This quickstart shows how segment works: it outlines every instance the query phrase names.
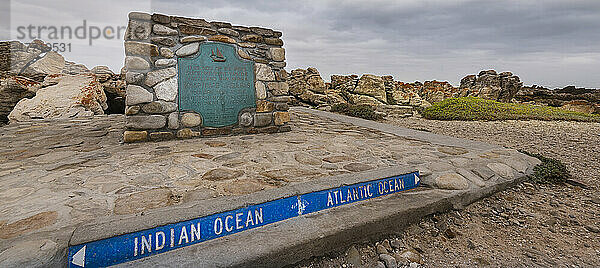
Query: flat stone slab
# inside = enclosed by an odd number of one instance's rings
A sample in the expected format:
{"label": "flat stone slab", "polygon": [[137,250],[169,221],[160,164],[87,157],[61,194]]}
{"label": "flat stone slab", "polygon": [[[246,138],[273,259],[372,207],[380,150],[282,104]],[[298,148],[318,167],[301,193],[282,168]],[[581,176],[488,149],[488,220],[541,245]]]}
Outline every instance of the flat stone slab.
{"label": "flat stone slab", "polygon": [[[65,265],[67,247],[241,208],[291,196],[419,171],[423,188],[414,193],[400,193],[372,201],[361,201],[347,207],[331,209],[349,215],[365,206],[397,198],[411,198],[427,191],[424,198],[436,205],[442,200],[451,206],[461,206],[516,181],[531,171],[538,161],[515,151],[483,143],[452,138],[304,108],[293,108],[292,113],[292,131],[284,133],[169,141],[160,143],[122,144],[120,139],[125,127],[121,116],[106,116],[87,119],[47,121],[4,126],[0,130],[0,214],[0,265],[4,256],[13,258],[5,264],[25,264],[29,266]],[[326,230],[332,212],[317,213],[228,236],[141,260],[156,264],[165,257],[193,250],[197,258],[189,260],[188,265],[202,264],[223,266],[251,264],[262,256],[259,250],[233,256],[212,250],[197,251],[202,248],[233,245],[224,241],[264,232],[279,238],[278,228],[296,228],[295,224],[308,224],[317,217],[319,224],[306,230],[315,230],[314,235],[330,232],[337,234],[343,233],[335,228]],[[288,264],[310,257],[292,252],[274,259],[272,264]],[[387,210],[401,211],[393,207],[362,220],[385,222]],[[307,239],[286,240],[289,245],[302,249]],[[14,252],[30,252],[43,250],[40,258]],[[361,219],[353,218],[346,227],[361,226]],[[323,249],[333,249],[335,243],[324,240]],[[264,248],[264,254],[276,254],[278,248]],[[427,206],[428,202],[414,202],[417,209]],[[236,241],[234,251],[244,249]],[[445,207],[434,206],[428,213]],[[40,249],[40,243],[53,246]]]}

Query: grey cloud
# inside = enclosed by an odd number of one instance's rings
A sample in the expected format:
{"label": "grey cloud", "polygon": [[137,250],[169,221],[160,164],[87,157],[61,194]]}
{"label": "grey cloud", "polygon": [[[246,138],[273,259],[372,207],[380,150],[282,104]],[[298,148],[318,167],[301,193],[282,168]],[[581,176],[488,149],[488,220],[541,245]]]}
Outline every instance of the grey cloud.
{"label": "grey cloud", "polygon": [[[461,77],[488,68],[513,71],[529,84],[535,83],[550,86],[563,86],[569,84],[590,87],[600,87],[600,77],[593,71],[600,69],[600,0],[500,0],[496,1],[482,0],[309,0],[302,1],[238,0],[139,0],[134,4],[110,0],[110,4],[90,0],[89,9],[99,11],[79,10],[71,7],[70,1],[56,1],[50,6],[39,0],[27,4],[12,0],[22,6],[27,5],[28,12],[20,15],[35,17],[41,12],[60,14],[65,23],[76,24],[86,18],[90,22],[103,20],[126,23],[127,18],[123,15],[133,7],[137,10],[203,18],[243,25],[260,26],[281,30],[287,51],[288,69],[316,66],[327,80],[331,74],[363,73],[388,74],[405,81],[438,79],[458,83]],[[122,51],[122,43],[114,42],[114,48],[97,47],[98,51],[80,54],[69,60],[98,64],[100,51]],[[113,56],[101,55],[106,64],[117,71],[122,65],[123,53]]]}
{"label": "grey cloud", "polygon": [[[329,1],[202,1],[201,7],[187,14],[201,17],[205,14],[221,16],[235,23],[256,24],[283,30],[288,53],[288,64],[290,68],[316,66],[327,80],[329,74],[350,73],[392,74],[399,79],[410,80],[441,79],[456,83],[464,75],[488,68],[513,70],[527,82],[556,86],[561,86],[574,82],[579,85],[600,87],[600,78],[581,74],[591,67],[600,67],[600,30],[600,1],[588,0],[561,1],[545,0],[519,1],[515,0],[499,1],[475,0],[452,1],[444,0],[413,0]],[[176,6],[162,1],[153,1],[153,7],[160,9]],[[193,9],[196,1],[182,1]]]}

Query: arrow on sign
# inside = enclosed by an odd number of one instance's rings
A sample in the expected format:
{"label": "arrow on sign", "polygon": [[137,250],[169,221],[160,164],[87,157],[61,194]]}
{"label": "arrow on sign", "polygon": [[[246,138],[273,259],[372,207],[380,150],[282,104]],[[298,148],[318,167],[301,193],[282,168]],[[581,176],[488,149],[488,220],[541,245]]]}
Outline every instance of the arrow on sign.
{"label": "arrow on sign", "polygon": [[85,254],[86,246],[83,246],[78,252],[74,254],[72,260],[72,264],[79,265],[77,266],[85,267]]}
{"label": "arrow on sign", "polygon": [[414,174],[414,180],[415,178],[414,182],[415,180],[415,185],[417,185],[420,180],[420,177],[419,179],[418,175]]}

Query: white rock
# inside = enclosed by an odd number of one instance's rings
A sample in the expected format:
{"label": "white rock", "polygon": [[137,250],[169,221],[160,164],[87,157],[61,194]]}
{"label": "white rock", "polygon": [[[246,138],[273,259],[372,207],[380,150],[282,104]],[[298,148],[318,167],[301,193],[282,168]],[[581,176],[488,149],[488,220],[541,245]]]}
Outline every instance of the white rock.
{"label": "white rock", "polygon": [[61,55],[53,51],[49,51],[44,57],[37,61],[32,64],[23,71],[23,74],[30,75],[34,75],[43,74],[47,75],[52,74],[60,74],[65,66],[65,60]]}
{"label": "white rock", "polygon": [[275,81],[275,76],[272,70],[268,65],[259,63],[255,63],[256,80],[263,81]]}
{"label": "white rock", "polygon": [[107,99],[103,89],[94,77],[83,74],[81,75],[63,75],[56,77],[57,83],[51,86],[39,89],[34,97],[30,99],[23,99],[19,101],[9,116],[10,121],[28,121],[32,119],[67,118],[78,116],[88,116],[96,114],[102,115],[107,107],[106,101]]}
{"label": "white rock", "polygon": [[199,114],[193,113],[185,113],[183,116],[182,114],[181,123],[184,127],[194,127],[198,126],[202,124],[202,118]]}
{"label": "white rock", "polygon": [[173,101],[176,99],[178,86],[176,76],[158,84],[154,87],[155,93],[158,99],[166,101]]}
{"label": "white rock", "polygon": [[176,75],[177,74],[177,70],[173,66],[173,68],[162,69],[150,72],[148,72],[146,77],[145,84],[146,85],[150,87],[154,86],[160,82],[164,81]]}
{"label": "white rock", "polygon": [[177,30],[159,24],[156,24],[153,26],[153,30],[155,34],[160,35],[176,35],[178,34]]}
{"label": "white rock", "polygon": [[181,38],[180,42],[183,43],[200,42],[206,41],[207,39],[206,37],[202,36],[187,36],[182,38]]}
{"label": "white rock", "polygon": [[179,127],[179,113],[177,112],[172,112],[168,117],[168,128],[171,129],[178,129]]}
{"label": "white rock", "polygon": [[188,56],[194,54],[198,52],[200,43],[193,43],[186,45],[177,50],[176,55],[179,57],[183,57]]}
{"label": "white rock", "polygon": [[168,67],[175,66],[177,63],[178,62],[174,59],[158,59],[157,61],[156,59],[155,66],[158,67]]}
{"label": "white rock", "polygon": [[130,106],[142,103],[148,103],[153,101],[153,94],[142,87],[134,85],[128,85],[127,89],[126,90],[126,105]]}
{"label": "white rock", "polygon": [[266,88],[264,83],[259,81],[258,80],[255,84],[256,98],[259,99],[265,99],[267,96]]}
{"label": "white rock", "polygon": [[130,71],[133,70],[146,70],[150,68],[150,66],[149,62],[144,59],[140,57],[132,56],[127,56],[125,60],[125,65],[126,69]]}

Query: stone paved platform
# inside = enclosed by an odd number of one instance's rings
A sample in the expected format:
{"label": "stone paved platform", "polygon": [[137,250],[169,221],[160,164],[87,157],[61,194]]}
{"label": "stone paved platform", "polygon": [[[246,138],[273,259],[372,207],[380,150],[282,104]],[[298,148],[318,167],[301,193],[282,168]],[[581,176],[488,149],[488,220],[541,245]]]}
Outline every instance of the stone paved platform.
{"label": "stone paved platform", "polygon": [[537,160],[514,151],[486,144],[436,135],[328,113],[298,108],[292,110],[292,132],[284,133],[169,141],[157,143],[123,144],[120,139],[124,130],[123,117],[109,116],[63,121],[44,121],[0,127],[0,266],[66,264],[66,247],[122,234],[238,208],[253,203],[262,202],[296,194],[300,191],[314,191],[374,175],[384,176],[395,170],[420,170],[425,187],[477,194],[477,190],[512,181],[530,172]]}

